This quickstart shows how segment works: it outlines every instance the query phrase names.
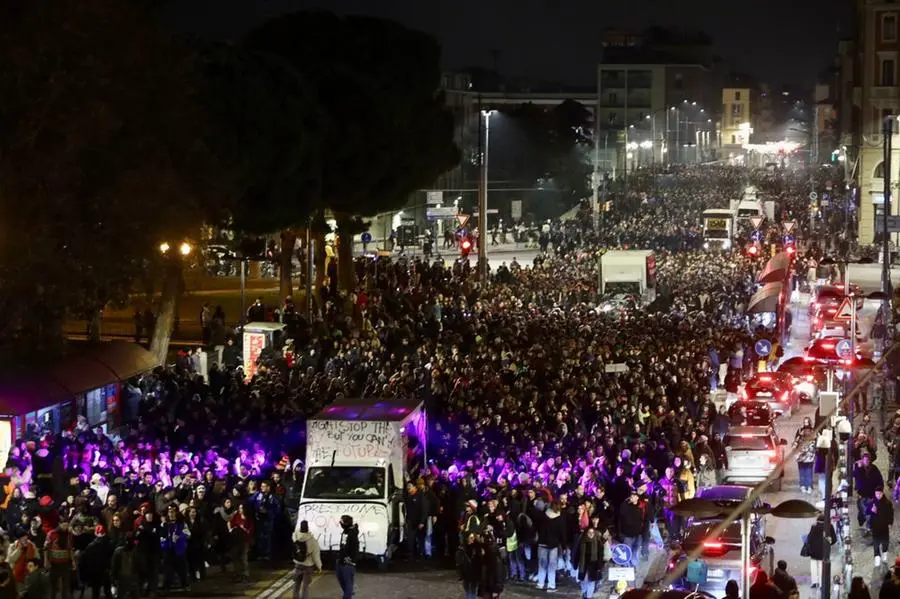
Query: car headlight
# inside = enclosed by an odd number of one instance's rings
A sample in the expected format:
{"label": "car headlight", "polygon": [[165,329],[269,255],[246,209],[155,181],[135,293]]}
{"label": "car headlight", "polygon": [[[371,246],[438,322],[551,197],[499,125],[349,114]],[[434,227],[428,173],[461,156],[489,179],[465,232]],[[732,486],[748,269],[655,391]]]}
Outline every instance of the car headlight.
{"label": "car headlight", "polygon": [[703,246],[705,250],[706,249],[709,249],[710,244],[708,243],[710,242],[705,242]]}

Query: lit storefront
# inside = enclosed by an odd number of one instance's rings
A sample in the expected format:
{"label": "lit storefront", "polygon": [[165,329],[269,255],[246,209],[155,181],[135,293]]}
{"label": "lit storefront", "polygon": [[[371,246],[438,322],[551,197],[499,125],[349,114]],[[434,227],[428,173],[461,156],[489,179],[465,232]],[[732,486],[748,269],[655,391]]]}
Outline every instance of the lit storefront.
{"label": "lit storefront", "polygon": [[80,354],[68,357],[46,372],[0,385],[0,453],[4,452],[3,444],[8,433],[11,442],[25,437],[30,429],[57,433],[72,428],[79,416],[84,416],[91,427],[114,428],[122,424],[121,396],[124,382],[154,369],[157,365],[154,355],[136,344],[122,343],[105,343]]}

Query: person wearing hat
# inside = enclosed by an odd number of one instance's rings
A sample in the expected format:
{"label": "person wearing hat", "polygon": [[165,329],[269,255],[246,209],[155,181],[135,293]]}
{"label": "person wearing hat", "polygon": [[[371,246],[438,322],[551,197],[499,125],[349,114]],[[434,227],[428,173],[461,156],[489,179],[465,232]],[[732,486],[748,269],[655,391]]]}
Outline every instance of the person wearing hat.
{"label": "person wearing hat", "polygon": [[465,510],[460,523],[460,538],[461,540],[466,537],[469,532],[480,533],[481,529],[481,520],[477,514],[478,508],[478,502],[474,499],[469,499],[465,504]]}
{"label": "person wearing hat", "polygon": [[91,599],[99,599],[101,588],[104,592],[106,597],[112,597],[109,569],[114,549],[103,525],[99,524],[94,527],[94,538],[78,556],[78,570],[81,581],[85,587],[91,589]]}

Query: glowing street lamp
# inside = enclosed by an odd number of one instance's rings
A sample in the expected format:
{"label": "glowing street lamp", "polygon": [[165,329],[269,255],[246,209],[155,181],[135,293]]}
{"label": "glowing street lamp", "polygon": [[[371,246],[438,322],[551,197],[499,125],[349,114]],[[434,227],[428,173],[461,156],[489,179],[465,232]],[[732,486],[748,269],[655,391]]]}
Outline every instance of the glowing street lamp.
{"label": "glowing street lamp", "polygon": [[[183,241],[178,247],[178,251],[181,256],[186,257],[191,254],[193,249],[190,243]],[[159,246],[159,250],[162,255],[167,255],[172,248],[168,242],[162,242]]]}
{"label": "glowing street lamp", "polygon": [[187,242],[182,242],[182,243],[179,248],[179,251],[182,256],[187,256],[191,253],[192,249],[192,246]]}

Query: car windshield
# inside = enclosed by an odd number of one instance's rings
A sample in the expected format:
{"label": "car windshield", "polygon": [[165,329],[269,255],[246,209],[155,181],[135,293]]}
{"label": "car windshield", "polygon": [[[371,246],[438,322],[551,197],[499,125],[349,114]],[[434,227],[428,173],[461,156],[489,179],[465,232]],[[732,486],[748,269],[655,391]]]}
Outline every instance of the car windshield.
{"label": "car windshield", "polygon": [[726,435],[724,439],[725,446],[733,450],[743,451],[748,450],[753,451],[774,449],[774,445],[771,437],[758,435]]}
{"label": "car windshield", "polygon": [[730,232],[726,229],[707,229],[705,235],[707,238],[714,239],[726,239],[730,237]]}
{"label": "car windshield", "polygon": [[371,498],[384,498],[386,493],[385,486],[385,467],[360,467],[338,466],[336,467],[314,467],[309,469],[306,479],[303,496],[304,499],[348,499]]}
{"label": "car windshield", "polygon": [[605,286],[606,293],[615,295],[620,294],[631,295],[629,294],[640,295],[640,283],[636,281],[632,282],[627,282],[622,281],[618,282],[607,282]]}

